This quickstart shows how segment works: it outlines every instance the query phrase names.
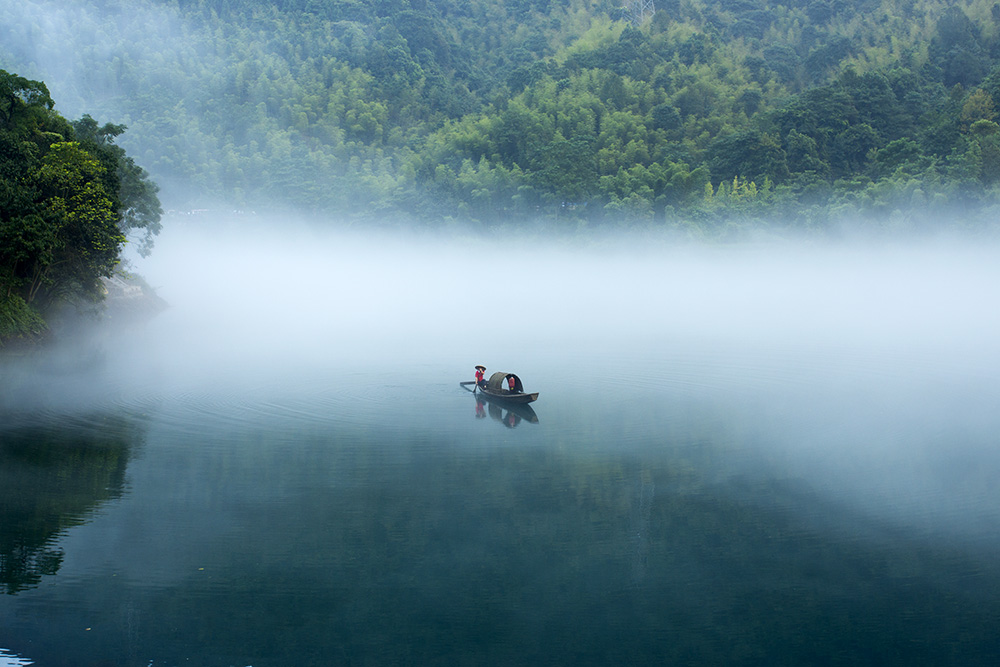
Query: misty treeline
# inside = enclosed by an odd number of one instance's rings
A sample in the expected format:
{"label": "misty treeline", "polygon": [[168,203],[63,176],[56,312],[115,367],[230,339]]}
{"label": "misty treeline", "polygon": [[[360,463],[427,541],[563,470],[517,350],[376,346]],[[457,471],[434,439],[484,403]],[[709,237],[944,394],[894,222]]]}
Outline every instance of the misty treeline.
{"label": "misty treeline", "polygon": [[0,8],[6,33],[0,62],[23,63],[29,74],[55,75],[68,103],[127,122],[131,130],[122,143],[152,174],[176,208],[225,202],[253,208],[276,203],[347,217],[518,224],[544,217],[568,223],[681,223],[706,233],[770,220],[815,228],[858,213],[885,224],[987,218],[999,202],[1000,146],[995,104],[1000,93],[1000,4],[992,0],[782,0],[655,0],[656,14],[635,25],[617,0],[378,0],[129,0],[29,0]]}
{"label": "misty treeline", "polygon": [[104,295],[100,277],[110,277],[119,262],[120,252],[130,231],[140,230],[140,252],[147,251],[160,227],[161,212],[156,186],[115,141],[126,127],[109,123],[101,126],[89,115],[71,123],[54,110],[54,102],[45,84],[0,69],[0,339],[40,333],[46,326],[40,314],[56,303],[98,300]]}

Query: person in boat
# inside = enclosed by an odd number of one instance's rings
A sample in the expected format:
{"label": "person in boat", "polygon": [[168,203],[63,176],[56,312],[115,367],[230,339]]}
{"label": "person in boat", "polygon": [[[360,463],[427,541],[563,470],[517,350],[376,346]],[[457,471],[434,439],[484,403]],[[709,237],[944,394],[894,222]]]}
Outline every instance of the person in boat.
{"label": "person in boat", "polygon": [[487,384],[485,377],[485,372],[486,368],[481,365],[474,366],[476,370],[475,374],[476,380],[476,384],[479,388],[484,389],[486,388]]}
{"label": "person in boat", "polygon": [[509,391],[511,393],[515,393],[515,377],[512,375],[507,375],[507,379]]}

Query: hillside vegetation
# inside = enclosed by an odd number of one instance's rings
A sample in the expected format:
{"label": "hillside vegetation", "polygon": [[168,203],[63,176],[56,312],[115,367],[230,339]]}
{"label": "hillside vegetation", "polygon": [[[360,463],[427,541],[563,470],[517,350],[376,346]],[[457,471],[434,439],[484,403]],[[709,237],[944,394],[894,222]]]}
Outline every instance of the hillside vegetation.
{"label": "hillside vegetation", "polygon": [[75,111],[114,118],[130,127],[122,143],[162,186],[167,205],[192,208],[221,202],[246,207],[282,206],[358,220],[404,220],[428,225],[454,219],[495,226],[547,219],[560,224],[680,224],[707,232],[764,222],[816,227],[859,214],[878,224],[940,224],[989,218],[999,201],[1000,143],[995,104],[1000,97],[1000,4],[990,1],[889,0],[828,1],[658,0],[653,18],[634,26],[617,2],[589,0],[378,0],[81,0],[68,9],[55,2],[33,0],[0,10],[7,32],[0,61],[48,82]]}
{"label": "hillside vegetation", "polygon": [[102,277],[110,277],[118,266],[121,251],[130,233],[139,232],[137,239],[141,253],[147,251],[160,228],[160,209],[156,186],[148,180],[146,173],[114,141],[126,128],[109,123],[101,127],[90,115],[72,123],[54,111],[54,102],[45,84],[0,69],[0,346],[13,339],[33,340],[43,335],[48,326],[40,314],[66,303],[96,302],[103,298]]}

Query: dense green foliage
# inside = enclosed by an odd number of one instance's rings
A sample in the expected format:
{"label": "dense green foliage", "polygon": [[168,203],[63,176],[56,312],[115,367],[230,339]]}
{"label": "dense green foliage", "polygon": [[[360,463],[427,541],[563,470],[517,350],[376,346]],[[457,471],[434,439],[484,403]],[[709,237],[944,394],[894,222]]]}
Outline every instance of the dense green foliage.
{"label": "dense green foliage", "polygon": [[47,325],[40,315],[29,307],[19,295],[11,294],[4,297],[0,294],[0,345],[6,341],[16,339],[33,340],[43,335],[47,329]]}
{"label": "dense green foliage", "polygon": [[[461,219],[493,224],[547,217],[571,222],[682,221],[704,231],[744,220],[785,220],[800,225],[820,225],[858,212],[880,220],[937,219],[958,209],[964,219],[987,213],[997,204],[1000,154],[995,102],[1000,92],[1000,5],[993,0],[869,0],[853,3],[806,0],[657,0],[653,19],[634,27],[617,1],[479,0],[382,0],[365,4],[354,0],[83,0],[71,13],[45,0],[0,10],[11,33],[3,59],[36,67],[47,77],[64,70],[67,98],[125,119],[133,130],[125,146],[147,166],[178,207],[224,202],[256,207],[277,203],[315,211],[371,218]],[[76,59],[68,65],[45,60],[52,41],[70,44]],[[15,28],[26,25],[30,43],[13,38]]]}
{"label": "dense green foliage", "polygon": [[28,305],[44,307],[57,301],[101,298],[100,278],[110,276],[119,260],[119,254],[130,229],[144,229],[143,249],[148,249],[152,237],[159,229],[160,210],[155,186],[113,140],[125,127],[108,124],[101,128],[89,115],[72,124],[53,111],[54,103],[45,84],[0,70],[0,340],[20,335],[37,335],[41,321],[28,310]]}

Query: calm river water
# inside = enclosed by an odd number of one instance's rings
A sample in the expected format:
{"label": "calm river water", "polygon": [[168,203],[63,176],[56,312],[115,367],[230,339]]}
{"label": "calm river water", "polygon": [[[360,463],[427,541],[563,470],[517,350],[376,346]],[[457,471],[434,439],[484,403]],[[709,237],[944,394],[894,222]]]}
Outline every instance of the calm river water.
{"label": "calm river water", "polygon": [[[370,270],[344,269],[360,281],[336,288],[336,305],[310,298],[262,324],[260,309],[224,300],[256,275],[250,269],[226,287],[170,287],[183,239],[168,240],[149,272],[174,307],[127,335],[58,354],[4,359],[0,401],[0,665],[74,666],[491,664],[994,665],[1000,657],[1000,425],[997,333],[993,269],[978,251],[948,265],[897,263],[894,271],[874,272],[855,254],[790,265],[775,259],[705,260],[668,272],[661,261],[608,265],[591,259],[566,280],[572,259],[528,263],[557,287],[501,293],[461,276],[462,252],[438,263],[433,280],[409,265],[409,254],[376,257]],[[528,413],[480,403],[457,383],[471,378],[474,363],[517,373],[540,398]],[[333,268],[315,268],[313,277],[331,290]],[[378,283],[386,271],[423,278]],[[212,286],[234,269],[206,270]],[[614,283],[580,280],[596,271]]]}

